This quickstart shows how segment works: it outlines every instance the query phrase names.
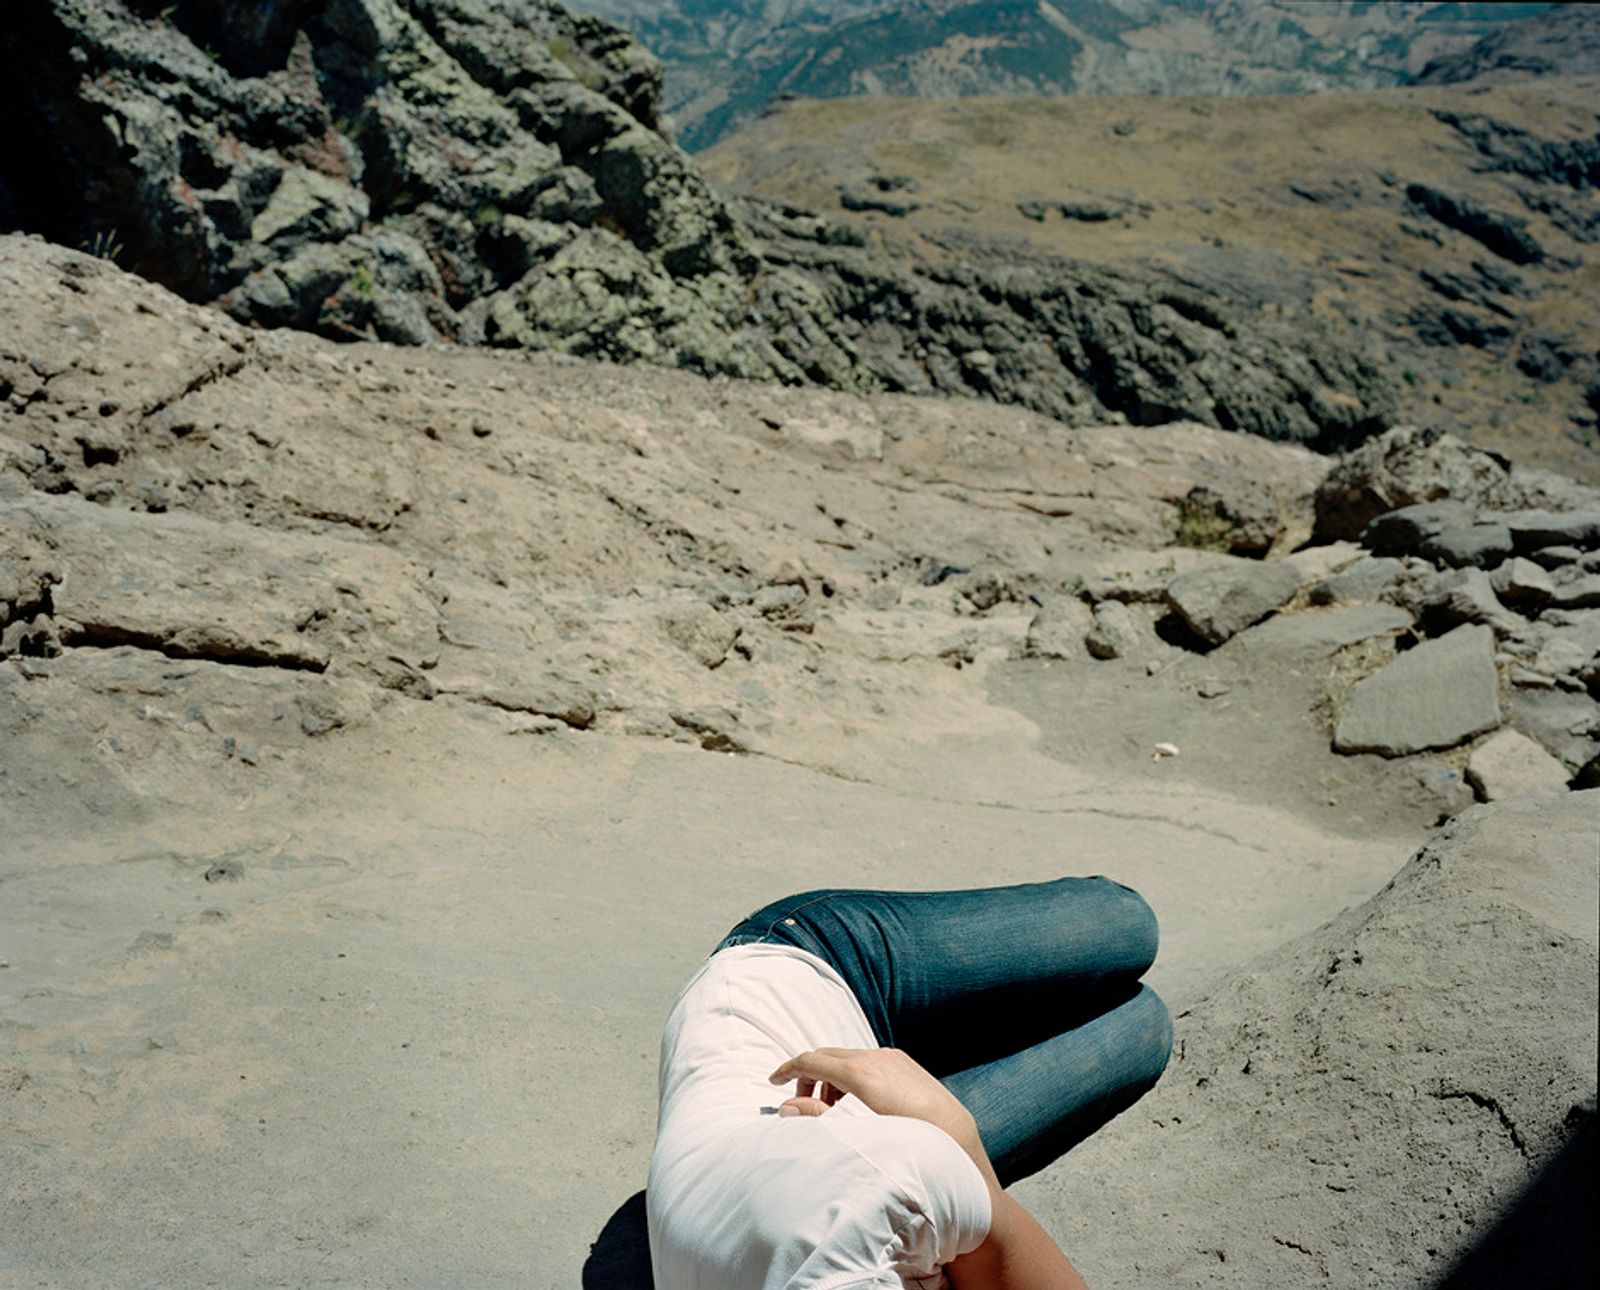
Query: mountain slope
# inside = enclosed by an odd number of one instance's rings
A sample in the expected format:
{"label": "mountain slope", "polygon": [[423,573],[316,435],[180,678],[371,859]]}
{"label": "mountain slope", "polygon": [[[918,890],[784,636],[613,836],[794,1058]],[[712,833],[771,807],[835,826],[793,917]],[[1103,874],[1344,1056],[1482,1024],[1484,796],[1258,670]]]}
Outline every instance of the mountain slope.
{"label": "mountain slope", "polygon": [[1568,4],[1551,8],[1529,20],[1508,25],[1458,53],[1431,60],[1416,78],[1418,84],[1447,84],[1474,81],[1513,81],[1578,72],[1600,73],[1600,12],[1594,4]]}
{"label": "mountain slope", "polygon": [[1340,337],[1365,336],[1388,358],[1404,419],[1442,425],[1488,446],[1594,476],[1600,379],[1591,338],[1599,332],[1600,146],[1593,113],[1600,82],[1547,80],[1518,86],[1389,90],[1367,94],[1213,100],[1146,97],[927,100],[866,98],[790,104],[701,156],[709,175],[739,191],[829,212],[916,246],[918,255],[937,264],[997,254],[1052,254],[1127,272],[1156,273],[1234,317],[1317,320]]}

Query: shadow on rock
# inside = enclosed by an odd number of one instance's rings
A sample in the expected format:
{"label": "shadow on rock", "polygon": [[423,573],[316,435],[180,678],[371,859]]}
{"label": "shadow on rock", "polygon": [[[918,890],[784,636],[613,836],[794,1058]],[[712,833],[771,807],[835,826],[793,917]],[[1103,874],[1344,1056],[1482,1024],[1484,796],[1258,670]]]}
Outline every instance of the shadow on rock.
{"label": "shadow on rock", "polygon": [[593,1243],[582,1271],[583,1290],[654,1290],[649,1251],[645,1199],[642,1189],[625,1201],[611,1216]]}
{"label": "shadow on rock", "polygon": [[1512,1285],[1537,1286],[1558,1290],[1596,1285],[1597,1245],[1593,1217],[1596,1195],[1597,1120],[1593,1111],[1587,1111],[1564,1147],[1508,1206],[1485,1235],[1438,1284],[1434,1290],[1479,1290]]}

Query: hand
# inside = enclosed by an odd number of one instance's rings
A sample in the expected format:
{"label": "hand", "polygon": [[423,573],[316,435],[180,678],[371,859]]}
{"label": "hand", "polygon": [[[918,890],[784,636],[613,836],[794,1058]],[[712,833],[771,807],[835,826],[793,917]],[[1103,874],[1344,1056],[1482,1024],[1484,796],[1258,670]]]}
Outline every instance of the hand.
{"label": "hand", "polygon": [[956,1258],[946,1266],[954,1290],[1088,1290],[1059,1247],[1023,1207],[1003,1191],[978,1135],[975,1118],[951,1092],[907,1054],[897,1049],[822,1048],[800,1054],[784,1063],[769,1078],[774,1085],[797,1079],[796,1094],[780,1105],[779,1115],[821,1115],[844,1096],[851,1093],[876,1113],[921,1119],[947,1132],[976,1164],[990,1193],[991,1220],[988,1234],[978,1248]]}
{"label": "hand", "polygon": [[774,1085],[797,1079],[796,1094],[780,1105],[779,1115],[820,1115],[846,1095],[851,1093],[876,1113],[922,1119],[945,1131],[977,1161],[982,1172],[990,1173],[972,1115],[955,1096],[905,1052],[889,1048],[869,1049],[819,1048],[801,1054],[784,1063],[769,1078]]}

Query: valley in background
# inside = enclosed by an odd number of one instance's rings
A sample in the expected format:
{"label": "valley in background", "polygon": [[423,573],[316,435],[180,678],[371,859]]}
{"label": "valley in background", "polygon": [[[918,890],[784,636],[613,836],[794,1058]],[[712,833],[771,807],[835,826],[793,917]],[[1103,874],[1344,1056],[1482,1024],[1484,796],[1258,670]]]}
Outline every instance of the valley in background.
{"label": "valley in background", "polygon": [[1518,30],[1523,20],[1559,7],[1540,3],[1290,3],[1278,0],[994,0],[666,0],[583,0],[571,7],[622,23],[664,61],[664,106],[679,138],[692,152],[708,147],[786,97],[1150,94],[1199,95],[1284,94],[1397,86],[1464,55],[1480,39],[1513,32],[1514,58],[1525,64],[1547,55],[1540,34]]}

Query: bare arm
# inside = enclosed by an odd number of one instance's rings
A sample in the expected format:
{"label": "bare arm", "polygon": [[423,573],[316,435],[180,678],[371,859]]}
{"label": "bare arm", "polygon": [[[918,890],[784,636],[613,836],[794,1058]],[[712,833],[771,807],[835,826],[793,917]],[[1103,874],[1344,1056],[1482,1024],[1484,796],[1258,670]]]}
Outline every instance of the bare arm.
{"label": "bare arm", "polygon": [[796,1095],[779,1107],[783,1115],[820,1115],[845,1094],[852,1094],[876,1112],[922,1119],[947,1132],[973,1160],[989,1189],[992,1215],[989,1233],[980,1247],[952,1261],[946,1270],[955,1290],[1088,1290],[1058,1245],[1020,1204],[1003,1190],[980,1140],[974,1118],[956,1097],[902,1050],[823,1048],[802,1054],[783,1064],[770,1078],[775,1085],[797,1079]]}
{"label": "bare arm", "polygon": [[987,1238],[977,1249],[954,1260],[946,1269],[954,1290],[1087,1290],[1087,1286],[1056,1243],[1024,1207],[995,1183],[990,1188],[993,1217]]}

